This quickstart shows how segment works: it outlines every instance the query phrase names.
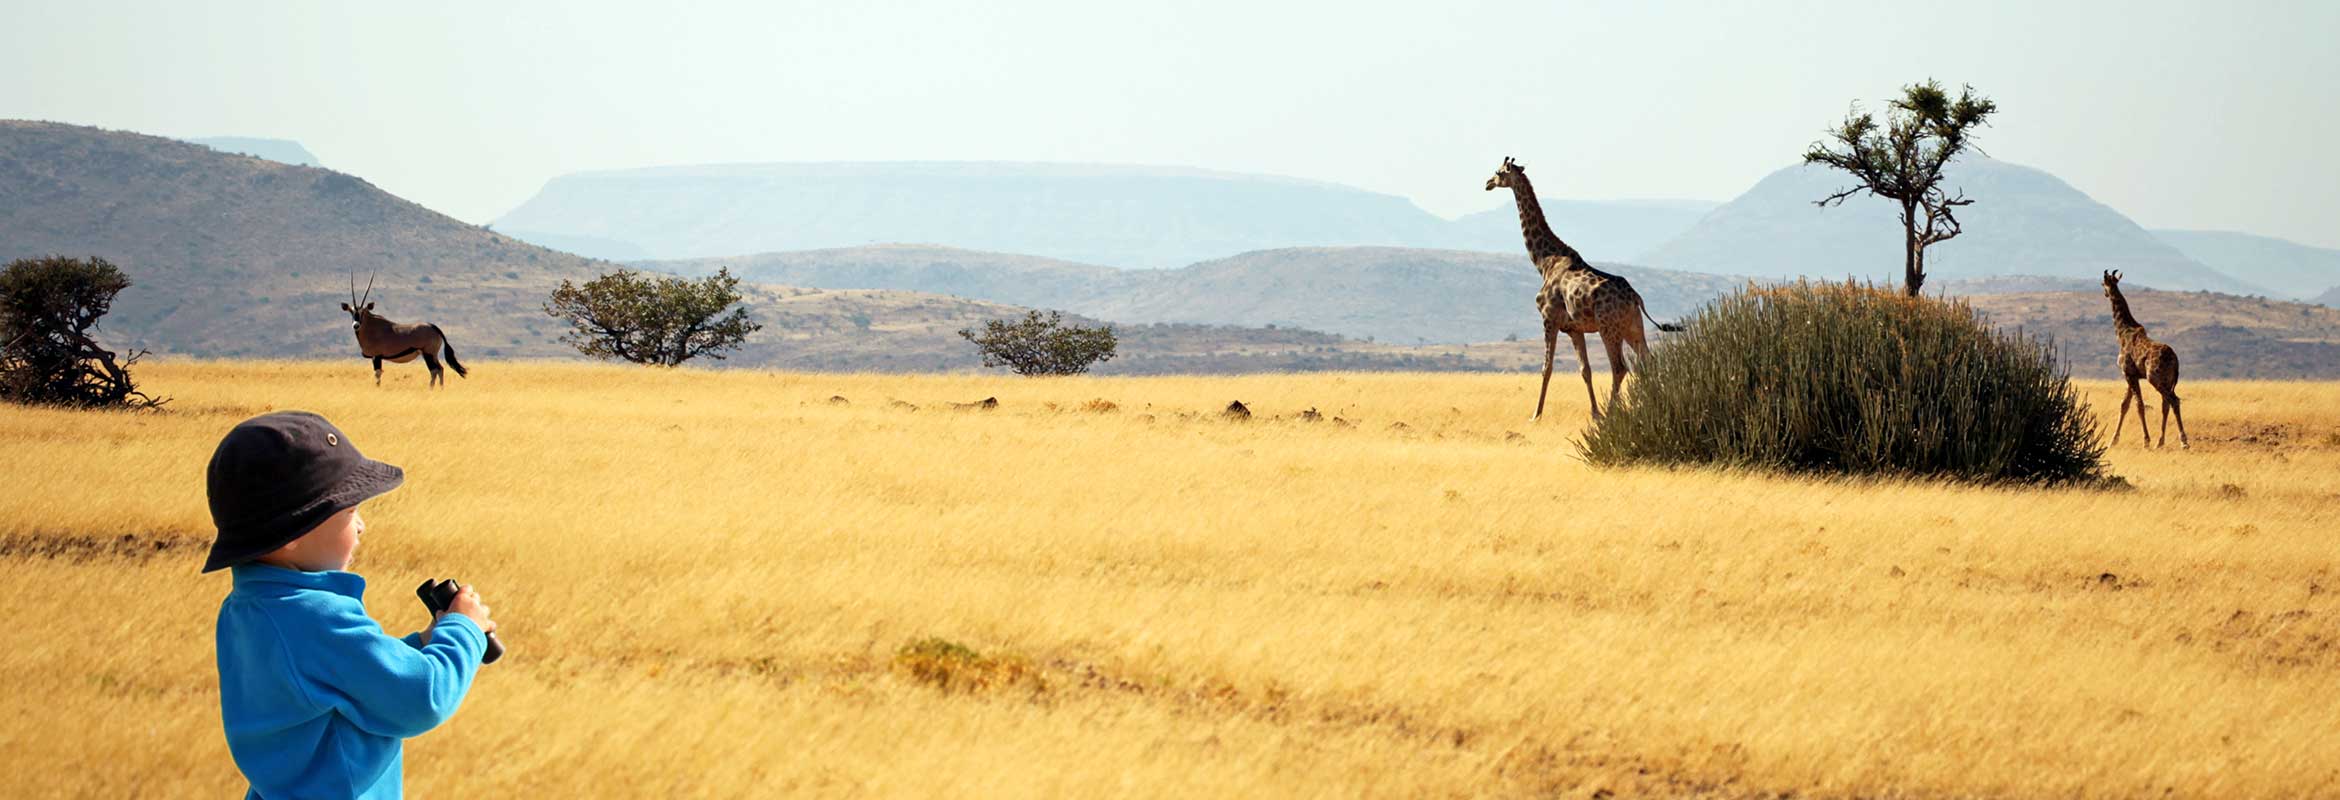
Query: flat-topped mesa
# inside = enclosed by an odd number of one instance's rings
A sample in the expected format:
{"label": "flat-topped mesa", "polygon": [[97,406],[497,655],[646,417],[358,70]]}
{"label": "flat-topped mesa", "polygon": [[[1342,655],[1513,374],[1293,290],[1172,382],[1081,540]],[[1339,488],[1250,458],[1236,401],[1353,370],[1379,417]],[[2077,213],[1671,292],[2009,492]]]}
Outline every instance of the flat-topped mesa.
{"label": "flat-topped mesa", "polygon": [[1524,169],[1511,159],[1506,158],[1502,169],[1495,178],[1491,179],[1487,188],[1508,187],[1514,194],[1526,247],[1540,272],[1548,274],[1554,270],[1589,265],[1581,255],[1556,235],[1547,220]]}

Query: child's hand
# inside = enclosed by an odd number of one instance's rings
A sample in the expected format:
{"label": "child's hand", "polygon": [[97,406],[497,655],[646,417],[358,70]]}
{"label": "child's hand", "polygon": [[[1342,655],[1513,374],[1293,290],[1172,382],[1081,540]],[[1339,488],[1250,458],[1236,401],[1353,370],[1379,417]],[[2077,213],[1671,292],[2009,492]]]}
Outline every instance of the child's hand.
{"label": "child's hand", "polygon": [[465,584],[448,606],[448,612],[463,614],[471,619],[485,632],[494,632],[497,627],[490,617],[490,608],[484,604],[475,588]]}

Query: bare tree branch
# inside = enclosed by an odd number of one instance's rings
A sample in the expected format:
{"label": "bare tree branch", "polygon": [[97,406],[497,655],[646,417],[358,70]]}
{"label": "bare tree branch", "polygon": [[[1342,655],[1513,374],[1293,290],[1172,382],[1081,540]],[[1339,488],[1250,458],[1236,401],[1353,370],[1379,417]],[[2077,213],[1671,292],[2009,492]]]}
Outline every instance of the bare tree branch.
{"label": "bare tree branch", "polygon": [[1972,131],[1998,110],[1994,102],[1976,95],[1968,85],[1953,100],[1935,79],[1904,87],[1902,96],[1889,101],[1882,132],[1874,116],[1860,111],[1856,102],[1843,123],[1827,130],[1828,140],[1809,145],[1803,163],[1823,165],[1849,173],[1859,185],[1837,191],[1815,202],[1820,207],[1842,204],[1845,199],[1862,191],[1900,203],[1899,219],[1905,231],[1905,292],[1917,296],[1924,278],[1923,249],[1962,234],[1963,228],[1952,209],[1973,203],[1962,194],[1941,191],[1942,171],[1971,144]]}

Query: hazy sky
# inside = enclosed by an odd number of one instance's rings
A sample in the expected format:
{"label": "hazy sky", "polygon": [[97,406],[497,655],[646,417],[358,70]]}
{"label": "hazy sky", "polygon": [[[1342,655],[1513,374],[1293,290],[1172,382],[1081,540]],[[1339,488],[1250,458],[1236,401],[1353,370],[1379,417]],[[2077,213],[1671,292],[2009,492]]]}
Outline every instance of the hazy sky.
{"label": "hazy sky", "polygon": [[1871,104],[1925,76],[1973,85],[2003,107],[1979,141],[1995,157],[2045,168],[2149,227],[2234,229],[2340,248],[2340,107],[2339,2],[1878,3],[1192,2],[745,3],[127,2],[0,0],[0,117],[46,119],[172,136],[235,135],[298,139],[330,166],[467,221],[486,221],[516,206],[556,175],[579,170],[712,162],[937,159],[1078,161],[1182,165],[1320,179],[1404,196],[1446,217],[1499,205],[1481,184],[1504,155],[1520,157],[1548,197],[1733,197],[1767,172],[1788,164],[1857,98]]}

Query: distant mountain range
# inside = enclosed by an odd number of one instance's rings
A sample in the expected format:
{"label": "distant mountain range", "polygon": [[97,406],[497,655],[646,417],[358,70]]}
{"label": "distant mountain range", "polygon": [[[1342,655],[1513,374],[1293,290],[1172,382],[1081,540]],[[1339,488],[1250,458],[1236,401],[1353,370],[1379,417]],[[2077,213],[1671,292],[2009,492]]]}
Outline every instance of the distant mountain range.
{"label": "distant mountain range", "polygon": [[2269,288],[2271,296],[2299,299],[2311,298],[2326,287],[2340,288],[2340,250],[2313,247],[2275,238],[2237,232],[2213,231],[2154,230],[2154,235],[2173,246],[2194,260],[2242,281]]}
{"label": "distant mountain range", "polygon": [[[1532,302],[1541,280],[1523,255],[1381,247],[1291,248],[1251,252],[1170,270],[1124,270],[1037,257],[926,246],[886,245],[683,261],[642,262],[643,266],[686,274],[710,274],[722,266],[751,281],[841,289],[892,289],[954,295],[1015,305],[1062,309],[1102,319],[1136,323],[1160,322],[1295,327],[1399,343],[1486,342],[1506,337],[1539,338],[1541,328]],[[1602,265],[1632,281],[1656,316],[1675,317],[1741,283],[1744,279],[1617,265]]]}
{"label": "distant mountain range", "polygon": [[[1517,219],[1506,195],[1500,208],[1452,221],[1427,213],[1404,198],[1328,183],[1281,177],[1150,166],[990,162],[881,162],[713,165],[579,173],[553,179],[535,197],[493,222],[496,228],[533,242],[612,259],[679,259],[901,243],[928,243],[973,250],[1021,253],[1120,268],[1171,268],[1257,250],[1319,246],[1382,246],[1515,252],[1522,248]],[[1622,261],[1682,231],[1714,204],[1697,201],[1592,201],[1552,199],[1546,209],[1571,242],[1596,259]]]}
{"label": "distant mountain range", "polygon": [[[578,173],[557,178],[493,226],[525,240],[599,257],[633,261],[720,258],[904,243],[1047,258],[1112,268],[1178,268],[1255,251],[1334,247],[1384,247],[1516,254],[1522,251],[1517,216],[1507,198],[1489,197],[1496,207],[1449,221],[1427,213],[1403,198],[1328,183],[1272,176],[1142,166],[991,162],[879,162],[709,165]],[[2260,237],[2179,231],[2151,232],[2040,169],[1975,156],[1953,164],[1949,181],[1977,201],[1961,211],[1966,233],[1929,251],[1929,277],[1937,281],[2025,276],[2093,281],[2103,269],[2121,269],[2140,286],[2305,298],[2340,283],[2336,252]],[[1863,195],[1823,210],[1812,203],[1847,184],[1843,175],[1820,168],[1798,166],[1778,170],[1726,204],[1689,200],[1542,200],[1555,231],[1595,261],[1739,276],[1900,279],[1900,229],[1891,203]]]}
{"label": "distant mountain range", "polygon": [[496,227],[523,235],[584,236],[623,244],[655,258],[692,258],[902,242],[931,242],[972,249],[1016,252],[1122,267],[1172,267],[1243,251],[1292,245],[1405,244],[1438,238],[1446,223],[1402,198],[1313,181],[1176,168],[975,162],[892,162],[716,165],[579,173],[553,179],[537,196],[495,221]]}
{"label": "distant mountain range", "polygon": [[206,137],[186,139],[185,141],[207,146],[219,151],[247,155],[295,166],[322,167],[321,162],[299,142],[290,140],[246,137]]}
{"label": "distant mountain range", "polygon": [[[526,244],[399,199],[352,175],[235,155],[171,139],[51,123],[0,121],[0,260],[47,254],[103,256],[123,266],[134,282],[101,326],[106,342],[164,353],[220,357],[343,357],[362,375],[341,303],[351,273],[379,274],[374,299],[393,320],[439,322],[482,380],[499,358],[575,357],[540,304],[559,280],[589,278],[620,266]],[[1121,327],[1125,352],[1102,372],[1352,369],[1519,369],[1539,361],[1533,271],[1521,254],[1393,247],[1309,247],[1254,251],[1161,271],[1131,271],[1068,260],[942,248],[890,246],[657,263],[658,268],[699,274],[727,264],[749,278],[747,307],[768,325],[734,359],[709,365],[896,371],[974,368],[974,355],[955,330],[1036,307],[1061,308]],[[2131,264],[2132,304],[2154,332],[2186,353],[2189,377],[2340,377],[2340,311],[2222,294],[2149,292],[2144,270]],[[2002,324],[2055,333],[2081,374],[2108,374],[2109,322],[2093,276],[1943,276],[1934,285],[1955,294],[2020,291],[1973,299]],[[1672,319],[1745,278],[1616,265],[1636,283],[1658,318]]]}
{"label": "distant mountain range", "polygon": [[2340,286],[2336,286],[2315,298],[2312,302],[2326,306],[2336,308],[2340,308]]}
{"label": "distant mountain range", "polygon": [[[2122,269],[2135,284],[2167,289],[2198,289],[2240,294],[2269,294],[2272,290],[2211,269],[2045,171],[1977,156],[1952,163],[1946,181],[1976,201],[1958,211],[1965,233],[1927,250],[1927,275],[1934,280],[2021,275],[2094,280],[2105,269]],[[1743,194],[1706,215],[1692,229],[1643,256],[1642,262],[1674,269],[1766,277],[1871,278],[1899,282],[1902,271],[1902,231],[1892,202],[1860,194],[1825,209],[1813,202],[1851,184],[1844,174],[1816,166],[1793,166],[1773,172]]]}

